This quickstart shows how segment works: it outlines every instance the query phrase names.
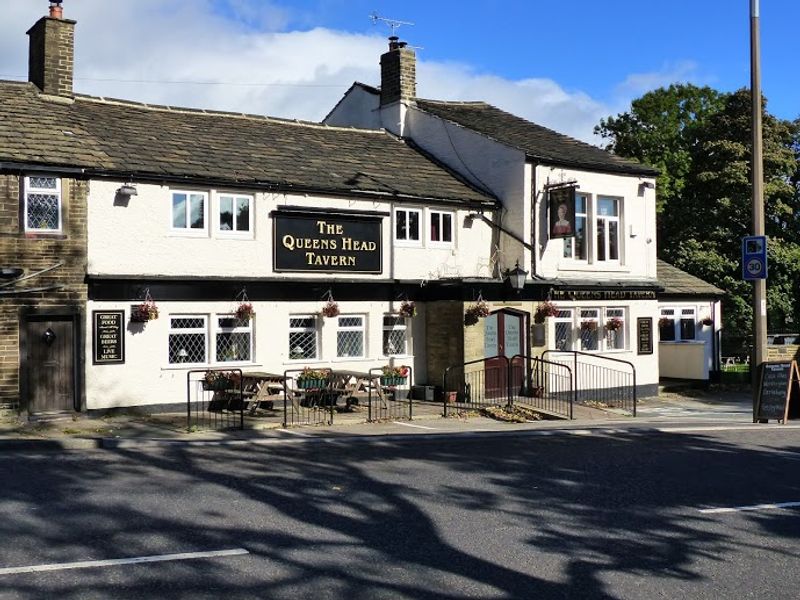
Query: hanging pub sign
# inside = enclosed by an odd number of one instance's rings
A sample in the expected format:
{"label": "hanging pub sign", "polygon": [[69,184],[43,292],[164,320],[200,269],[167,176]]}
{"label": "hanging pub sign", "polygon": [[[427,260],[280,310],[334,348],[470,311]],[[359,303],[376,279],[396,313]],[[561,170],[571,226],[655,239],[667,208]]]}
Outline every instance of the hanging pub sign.
{"label": "hanging pub sign", "polygon": [[572,237],[575,235],[575,210],[576,186],[570,186],[568,187],[561,187],[548,190],[549,222],[549,237],[552,239]]}
{"label": "hanging pub sign", "polygon": [[318,272],[382,273],[382,222],[380,217],[315,213],[282,213],[278,211],[272,213],[274,226],[274,271]]}
{"label": "hanging pub sign", "polygon": [[93,311],[93,364],[120,364],[125,362],[124,331],[124,311],[120,310],[113,311]]}

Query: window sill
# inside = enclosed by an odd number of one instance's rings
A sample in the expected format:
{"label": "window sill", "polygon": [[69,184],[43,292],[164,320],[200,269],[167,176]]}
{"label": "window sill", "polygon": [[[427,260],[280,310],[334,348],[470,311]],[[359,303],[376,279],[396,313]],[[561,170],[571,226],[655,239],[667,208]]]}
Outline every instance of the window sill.
{"label": "window sill", "polygon": [[29,230],[24,232],[24,237],[28,239],[66,239],[69,237],[62,231],[49,231]]}
{"label": "window sill", "polygon": [[209,237],[208,230],[185,231],[181,230],[176,230],[174,229],[169,231],[168,235],[171,237],[184,238],[195,238],[208,239]]}
{"label": "window sill", "polygon": [[394,240],[395,247],[402,248],[410,248],[423,249],[422,241],[402,240]]}
{"label": "window sill", "polygon": [[238,233],[223,231],[217,231],[215,237],[216,239],[233,240],[252,240],[255,238],[251,232],[244,232]]}
{"label": "window sill", "polygon": [[695,340],[674,340],[660,341],[659,339],[659,344],[674,345],[682,345],[693,344],[702,345],[706,343],[704,341],[693,339]]}
{"label": "window sill", "polygon": [[207,364],[197,363],[191,364],[187,363],[175,364],[171,364],[161,367],[162,371],[195,370],[227,369],[232,370],[234,369],[255,368],[263,368],[263,364],[250,362],[244,363],[221,363]]}

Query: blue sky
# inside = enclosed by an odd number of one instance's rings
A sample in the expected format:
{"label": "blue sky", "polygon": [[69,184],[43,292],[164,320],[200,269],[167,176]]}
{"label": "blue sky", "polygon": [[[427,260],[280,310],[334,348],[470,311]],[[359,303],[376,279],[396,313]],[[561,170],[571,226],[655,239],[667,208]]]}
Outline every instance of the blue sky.
{"label": "blue sky", "polygon": [[[418,49],[418,92],[421,97],[452,99],[483,99],[531,120],[591,142],[593,127],[601,118],[630,108],[630,101],[648,90],[677,81],[689,81],[727,91],[749,86],[749,0],[571,0],[488,1],[337,0],[64,0],[65,17],[76,19],[76,88],[79,92],[159,103],[238,111],[319,121],[355,80],[378,84],[378,57],[386,48],[387,26],[370,22],[369,13],[416,23],[399,29],[400,36]],[[800,116],[800,90],[793,71],[794,31],[800,21],[800,0],[761,0],[762,84],[772,113],[791,120]],[[24,79],[27,71],[27,30],[47,9],[47,0],[0,0],[0,79]]]}

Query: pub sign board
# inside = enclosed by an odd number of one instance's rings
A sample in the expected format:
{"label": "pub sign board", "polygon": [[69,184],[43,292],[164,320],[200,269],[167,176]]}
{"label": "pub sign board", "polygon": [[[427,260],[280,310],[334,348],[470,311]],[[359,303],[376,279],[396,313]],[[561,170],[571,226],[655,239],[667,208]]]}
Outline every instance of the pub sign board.
{"label": "pub sign board", "polygon": [[123,309],[113,311],[93,311],[93,364],[121,364],[125,362],[124,327],[125,320]]}
{"label": "pub sign board", "polygon": [[642,355],[646,355],[653,354],[653,321],[652,317],[639,317],[637,320],[637,354]]}
{"label": "pub sign board", "polygon": [[800,374],[796,361],[786,361],[784,362],[767,362],[762,365],[759,381],[755,420],[760,421],[776,420],[785,423],[789,416],[790,401],[800,401],[797,396],[800,391]]}
{"label": "pub sign board", "polygon": [[274,271],[316,272],[382,273],[382,221],[380,217],[321,214],[299,214],[274,212],[273,216],[274,222]]}
{"label": "pub sign board", "polygon": [[559,188],[548,190],[549,212],[549,223],[550,239],[573,237],[575,232],[576,188],[573,186]]}

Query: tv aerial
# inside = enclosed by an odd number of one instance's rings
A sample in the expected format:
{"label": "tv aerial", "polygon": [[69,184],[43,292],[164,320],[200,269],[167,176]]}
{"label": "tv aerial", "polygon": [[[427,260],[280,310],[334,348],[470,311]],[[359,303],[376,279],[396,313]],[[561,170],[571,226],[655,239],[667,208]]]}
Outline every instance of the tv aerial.
{"label": "tv aerial", "polygon": [[392,19],[380,16],[377,12],[374,12],[369,15],[369,17],[375,26],[379,21],[384,23],[391,28],[392,36],[396,36],[396,32],[399,27],[403,25],[413,26],[415,24],[411,22]]}

